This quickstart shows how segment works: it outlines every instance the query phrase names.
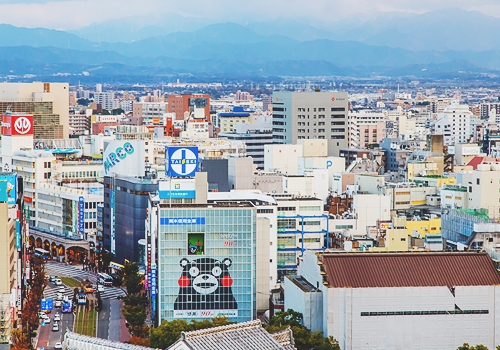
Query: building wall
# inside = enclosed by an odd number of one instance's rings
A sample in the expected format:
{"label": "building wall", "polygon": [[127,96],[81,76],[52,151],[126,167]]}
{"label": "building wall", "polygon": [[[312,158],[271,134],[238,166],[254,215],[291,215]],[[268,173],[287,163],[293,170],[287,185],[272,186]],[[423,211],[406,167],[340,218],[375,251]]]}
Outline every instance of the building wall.
{"label": "building wall", "polygon": [[[233,310],[234,304],[229,297],[220,297],[221,302],[214,302],[212,306],[203,300],[204,296],[195,290],[188,294],[191,298],[189,303],[182,302],[176,305],[177,298],[184,290],[180,278],[183,274],[182,259],[186,259],[190,264],[195,263],[200,265],[200,270],[207,271],[212,271],[211,267],[204,264],[224,264],[223,270],[228,273],[232,280],[231,291],[237,306],[237,316],[229,316],[230,321],[243,322],[253,320],[256,316],[256,209],[250,206],[218,207],[212,206],[187,207],[173,207],[163,206],[159,207],[158,238],[158,280],[159,300],[158,305],[159,321],[166,320],[170,321],[176,318],[193,319],[213,318],[221,310]],[[201,254],[192,254],[188,247],[188,241],[193,233],[201,234],[203,238],[198,237],[198,242],[202,241],[203,250]],[[168,224],[168,219],[181,219],[183,218],[203,218],[203,224],[201,220],[194,224]],[[215,262],[199,260],[204,258],[217,260]],[[221,288],[212,293],[222,293]]]}
{"label": "building wall", "polygon": [[[263,217],[259,217],[256,222],[257,237],[256,242],[256,287],[257,293],[256,298],[257,312],[264,312],[269,309],[269,303],[270,281],[276,276],[276,272],[274,270],[270,275],[270,264],[275,263],[276,255],[277,254],[270,254],[269,244],[271,240],[271,221]],[[274,259],[271,258],[274,255]]]}
{"label": "building wall", "polygon": [[406,222],[406,226],[409,236],[415,237],[419,236],[424,239],[427,234],[441,234],[441,218],[432,218],[428,220],[418,220],[414,221],[408,220]]}
{"label": "building wall", "polygon": [[498,195],[500,192],[500,165],[479,164],[477,169],[468,176],[468,181],[464,185],[468,186],[468,194],[469,198],[468,209],[478,209],[483,208],[488,210],[488,214],[490,218],[500,218],[500,203],[498,199]]}
{"label": "building wall", "polygon": [[228,159],[199,159],[199,171],[207,172],[208,180],[208,190],[210,191],[225,192],[229,191],[228,172]]}
{"label": "building wall", "polygon": [[272,145],[264,145],[264,171],[271,172],[280,172],[284,174],[289,174],[293,175],[298,174],[298,158],[303,156],[303,147],[300,145],[289,145],[291,144],[281,145],[274,144]]}
{"label": "building wall", "polygon": [[14,287],[15,277],[15,263],[17,258],[15,252],[15,240],[16,236],[15,229],[15,221],[9,218],[8,208],[8,204],[3,202],[4,203],[0,203],[0,255],[0,294],[9,294]]}
{"label": "building wall", "polygon": [[293,282],[291,277],[286,277],[284,280],[284,289],[286,292],[284,306],[285,310],[292,309],[297,312],[300,312],[303,316],[303,325],[309,329],[320,330],[323,328],[323,294],[320,290],[316,291],[306,291],[298,286]]}
{"label": "building wall", "polygon": [[282,91],[273,93],[273,135],[275,143],[294,144],[299,140],[310,139],[323,139],[328,140],[328,155],[333,156],[339,156],[339,149],[347,147],[348,143],[348,95],[344,92],[286,92]]}

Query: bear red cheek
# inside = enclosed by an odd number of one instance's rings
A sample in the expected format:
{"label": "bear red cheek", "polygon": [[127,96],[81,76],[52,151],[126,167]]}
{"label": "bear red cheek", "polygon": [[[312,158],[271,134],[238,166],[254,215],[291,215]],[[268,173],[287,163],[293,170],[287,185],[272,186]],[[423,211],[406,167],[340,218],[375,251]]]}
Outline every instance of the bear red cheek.
{"label": "bear red cheek", "polygon": [[178,281],[179,286],[182,287],[186,287],[190,285],[190,280],[189,278],[185,276],[181,276]]}
{"label": "bear red cheek", "polygon": [[224,276],[221,280],[221,284],[226,287],[232,286],[233,281],[231,277],[229,276]]}

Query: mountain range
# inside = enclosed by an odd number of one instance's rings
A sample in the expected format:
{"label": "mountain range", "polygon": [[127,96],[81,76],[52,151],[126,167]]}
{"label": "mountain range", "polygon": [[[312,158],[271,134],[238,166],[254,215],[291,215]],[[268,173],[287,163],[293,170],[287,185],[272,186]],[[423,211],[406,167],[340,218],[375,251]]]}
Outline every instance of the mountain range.
{"label": "mountain range", "polygon": [[[0,75],[23,75],[80,74],[84,71],[91,75],[139,76],[144,75],[174,75],[180,73],[232,76],[316,75],[335,76],[368,76],[373,75],[438,77],[495,74],[500,70],[500,53],[496,46],[496,34],[500,27],[500,20],[480,13],[449,9],[449,10],[415,15],[391,13],[361,23],[345,21],[312,25],[304,21],[280,19],[271,22],[237,23],[216,23],[207,25],[193,31],[181,31],[169,32],[168,28],[151,23],[147,27],[132,26],[141,39],[135,40],[131,31],[127,32],[129,40],[109,42],[101,40],[119,31],[118,23],[97,24],[77,31],[69,32],[40,28],[22,28],[0,23]],[[182,28],[180,19],[175,28]]]}

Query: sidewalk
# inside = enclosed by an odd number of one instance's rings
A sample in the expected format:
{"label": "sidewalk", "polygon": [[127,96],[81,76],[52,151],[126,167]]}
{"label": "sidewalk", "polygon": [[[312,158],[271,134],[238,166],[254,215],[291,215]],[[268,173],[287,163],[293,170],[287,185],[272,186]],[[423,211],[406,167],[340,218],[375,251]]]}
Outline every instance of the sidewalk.
{"label": "sidewalk", "polygon": [[126,322],[125,318],[121,312],[121,310],[123,306],[123,301],[120,300],[120,342],[128,342],[131,336],[127,327],[126,326]]}

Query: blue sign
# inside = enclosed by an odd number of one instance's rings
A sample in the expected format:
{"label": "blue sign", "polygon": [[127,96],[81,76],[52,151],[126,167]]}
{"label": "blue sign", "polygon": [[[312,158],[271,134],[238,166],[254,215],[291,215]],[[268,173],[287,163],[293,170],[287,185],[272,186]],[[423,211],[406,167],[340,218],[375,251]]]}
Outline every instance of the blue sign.
{"label": "blue sign", "polygon": [[20,219],[16,219],[16,249],[21,249],[21,224],[19,220]]}
{"label": "blue sign", "polygon": [[47,306],[47,310],[53,310],[53,299],[51,298],[47,298],[46,300]]}
{"label": "blue sign", "polygon": [[112,188],[110,191],[110,210],[111,208],[110,219],[111,223],[110,224],[110,228],[111,232],[110,237],[110,249],[111,253],[115,254],[116,243],[115,240],[115,192]]}
{"label": "blue sign", "polygon": [[195,224],[199,224],[204,225],[205,223],[205,217],[195,217],[193,218],[161,218],[160,220],[160,224],[163,225],[182,225]]}
{"label": "blue sign", "polygon": [[[12,174],[10,173],[2,173],[0,176],[0,181],[6,181],[6,189],[0,194],[0,198],[5,198],[5,193],[7,198],[6,199],[9,205],[10,204],[16,204],[17,198],[17,173]],[[0,199],[1,202],[3,200],[1,199]]]}
{"label": "blue sign", "polygon": [[196,191],[194,190],[173,190],[169,191],[169,190],[164,191],[160,190],[159,193],[159,198],[162,199],[177,199],[181,198],[182,199],[186,198],[188,199],[192,199],[196,198]]}
{"label": "blue sign", "polygon": [[80,234],[84,234],[84,197],[80,196],[78,202],[78,231]]}
{"label": "blue sign", "polygon": [[48,308],[47,299],[41,299],[41,305],[40,309],[43,311],[48,310]]}
{"label": "blue sign", "polygon": [[151,271],[151,278],[150,282],[151,292],[151,296],[156,296],[157,281],[156,278],[157,278],[156,273],[156,266],[152,266]]}
{"label": "blue sign", "polygon": [[166,168],[166,172],[167,176],[172,177],[193,177],[197,171],[198,165],[198,147],[188,146],[167,146],[165,152],[166,162],[165,160]]}

